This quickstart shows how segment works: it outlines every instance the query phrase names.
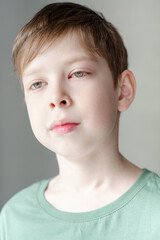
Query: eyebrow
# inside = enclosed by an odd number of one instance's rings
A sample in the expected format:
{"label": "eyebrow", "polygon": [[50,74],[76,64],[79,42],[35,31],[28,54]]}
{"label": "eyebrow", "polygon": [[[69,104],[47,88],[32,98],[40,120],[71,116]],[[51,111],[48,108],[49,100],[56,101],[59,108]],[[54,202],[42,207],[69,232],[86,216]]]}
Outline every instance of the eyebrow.
{"label": "eyebrow", "polygon": [[97,57],[93,55],[94,56],[90,55],[89,57],[87,56],[75,57],[71,59],[65,61],[66,63],[71,64],[75,62],[84,61],[88,60],[93,62],[97,62]]}

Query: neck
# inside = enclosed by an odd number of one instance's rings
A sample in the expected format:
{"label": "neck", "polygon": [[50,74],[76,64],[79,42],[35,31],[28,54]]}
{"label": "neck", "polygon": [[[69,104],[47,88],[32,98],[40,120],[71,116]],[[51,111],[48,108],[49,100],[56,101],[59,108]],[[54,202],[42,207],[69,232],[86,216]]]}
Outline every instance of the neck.
{"label": "neck", "polygon": [[120,175],[124,176],[133,165],[128,162],[118,151],[111,154],[107,155],[105,149],[99,149],[99,151],[95,153],[95,152],[91,154],[85,158],[77,159],[71,160],[73,159],[67,159],[57,154],[57,159],[59,166],[59,174],[57,177],[58,188],[62,190],[79,191],[83,190],[84,191],[92,190],[103,189],[104,186],[108,188],[117,180],[120,179]]}
{"label": "neck", "polygon": [[132,164],[119,153],[118,146],[118,131],[116,128],[115,132],[117,132],[111,141],[98,146],[94,151],[81,155],[65,157],[61,155],[57,154],[57,159],[59,167],[59,175],[55,178],[53,182],[54,188],[60,191],[70,191],[75,192],[87,191],[85,192],[107,189],[112,189],[113,186],[125,183],[126,184],[131,185],[140,174],[141,170]]}

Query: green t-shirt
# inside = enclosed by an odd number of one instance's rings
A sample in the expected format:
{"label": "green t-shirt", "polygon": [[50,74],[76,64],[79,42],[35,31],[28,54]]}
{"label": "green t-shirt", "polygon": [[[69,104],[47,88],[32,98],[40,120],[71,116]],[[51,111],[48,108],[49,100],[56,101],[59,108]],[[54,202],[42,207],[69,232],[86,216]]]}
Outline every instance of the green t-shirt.
{"label": "green t-shirt", "polygon": [[156,174],[144,168],[143,172],[131,188],[115,201],[105,206],[92,211],[77,213],[66,212],[58,210],[48,203],[44,196],[44,192],[50,180],[44,180],[36,183],[18,193],[7,202],[1,211],[0,226],[0,240],[81,240],[105,240],[160,240],[160,177]]}

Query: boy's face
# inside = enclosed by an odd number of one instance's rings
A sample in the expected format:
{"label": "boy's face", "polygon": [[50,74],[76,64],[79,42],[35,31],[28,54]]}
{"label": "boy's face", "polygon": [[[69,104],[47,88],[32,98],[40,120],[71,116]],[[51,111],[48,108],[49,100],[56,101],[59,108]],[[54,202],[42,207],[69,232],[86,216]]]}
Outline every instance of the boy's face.
{"label": "boy's face", "polygon": [[[38,140],[45,146],[52,151],[65,157],[82,157],[101,148],[102,146],[106,148],[111,146],[117,139],[115,128],[117,124],[118,116],[118,91],[115,89],[111,72],[104,58],[97,56],[93,57],[87,52],[78,39],[77,34],[67,34],[66,36],[57,40],[50,48],[30,62],[24,71],[22,77],[26,104],[33,132]],[[61,120],[65,118],[70,122],[80,123],[75,128],[70,128],[64,132],[57,132],[50,128],[55,120]],[[65,104],[59,102],[65,100]]]}

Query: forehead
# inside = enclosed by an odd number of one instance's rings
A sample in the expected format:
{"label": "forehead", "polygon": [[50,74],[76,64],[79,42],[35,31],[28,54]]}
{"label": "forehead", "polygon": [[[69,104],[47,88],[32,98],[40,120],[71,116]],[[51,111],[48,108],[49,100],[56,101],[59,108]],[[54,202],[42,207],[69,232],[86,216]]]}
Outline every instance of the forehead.
{"label": "forehead", "polygon": [[51,45],[56,44],[58,45],[62,40],[68,42],[72,41],[72,44],[76,45],[80,44],[82,48],[88,52],[86,53],[93,56],[96,54],[97,56],[97,54],[102,56],[100,49],[96,48],[94,41],[94,39],[91,33],[85,29],[77,28],[73,28],[75,29],[67,29],[62,32],[59,34],[57,34],[51,31],[50,33],[46,31],[46,32],[34,34],[29,37],[25,42],[22,47],[19,55],[19,60],[16,62],[19,62],[18,71],[20,76],[22,75],[26,67],[32,60],[46,51]]}
{"label": "forehead", "polygon": [[[65,58],[66,56],[67,60],[70,56],[75,55],[73,56],[79,55],[77,56],[81,55],[85,57],[89,57],[95,59],[96,61],[96,54],[92,52],[90,48],[85,44],[77,33],[73,32],[70,32],[66,34],[59,37],[53,41],[49,44],[44,46],[41,51],[38,55],[40,56],[42,53],[45,57],[45,53],[47,55],[49,54],[51,49],[55,52],[55,54],[60,52],[61,56],[61,58]],[[67,54],[69,55],[66,55]]]}
{"label": "forehead", "polygon": [[30,62],[28,64],[24,70],[23,75],[27,75],[32,74],[32,72],[40,66],[40,68],[47,59],[48,58],[58,61],[63,62],[67,64],[71,64],[77,62],[84,61],[88,61],[98,63],[99,57],[96,53],[94,53],[86,47],[84,43],[81,40],[78,34],[73,32],[71,34],[71,32],[61,36],[49,44],[44,46],[34,59]]}

